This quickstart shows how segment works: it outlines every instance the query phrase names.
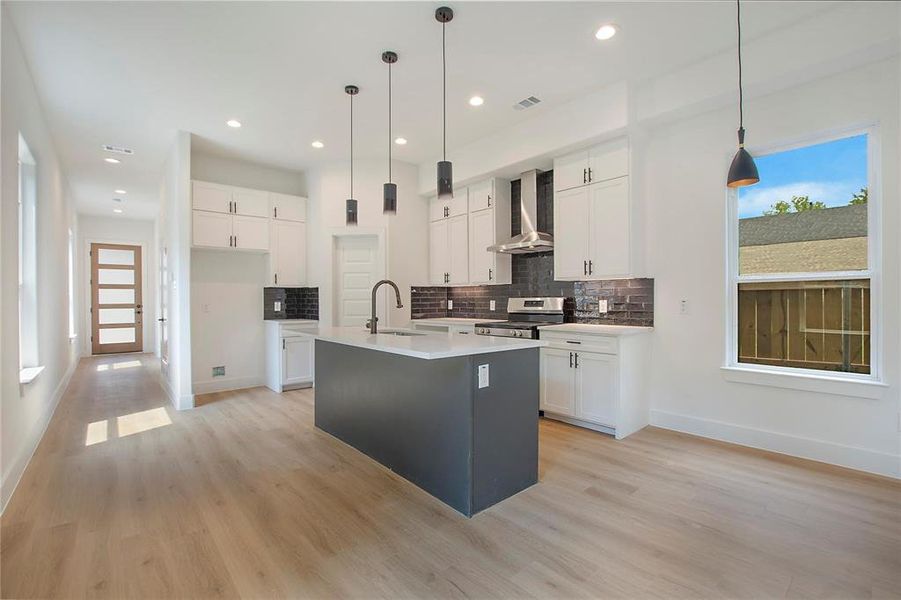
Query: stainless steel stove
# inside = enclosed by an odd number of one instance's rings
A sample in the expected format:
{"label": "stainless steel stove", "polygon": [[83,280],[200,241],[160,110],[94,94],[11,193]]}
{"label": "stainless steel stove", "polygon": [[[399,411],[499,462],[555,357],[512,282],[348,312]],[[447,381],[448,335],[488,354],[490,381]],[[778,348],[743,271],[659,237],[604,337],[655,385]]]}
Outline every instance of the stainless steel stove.
{"label": "stainless steel stove", "polygon": [[564,297],[536,297],[534,298],[509,298],[507,309],[509,320],[500,322],[476,323],[475,328],[475,333],[481,335],[538,339],[539,335],[538,327],[542,326],[562,323],[564,318],[563,311]]}

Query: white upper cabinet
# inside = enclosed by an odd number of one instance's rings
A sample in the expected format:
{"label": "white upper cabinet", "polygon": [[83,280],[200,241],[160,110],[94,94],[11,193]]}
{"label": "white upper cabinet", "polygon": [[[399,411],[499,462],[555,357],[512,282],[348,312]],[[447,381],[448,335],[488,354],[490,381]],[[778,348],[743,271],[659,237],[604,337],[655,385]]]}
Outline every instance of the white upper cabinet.
{"label": "white upper cabinet", "polygon": [[269,251],[269,220],[265,218],[236,215],[233,218],[233,225],[234,247],[247,250]]}
{"label": "white upper cabinet", "polygon": [[232,187],[200,181],[192,181],[192,205],[193,209],[221,213],[232,213]]}
{"label": "white upper cabinet", "polygon": [[469,237],[470,241],[469,266],[470,284],[485,284],[492,283],[496,272],[496,258],[498,254],[486,250],[487,247],[494,243],[495,233],[495,211],[491,208],[469,213]]}
{"label": "white upper cabinet", "polygon": [[232,248],[232,216],[227,214],[195,210],[193,214],[192,234],[194,246],[214,248]]}
{"label": "white upper cabinet", "polygon": [[240,188],[233,188],[232,196],[234,205],[233,212],[239,215],[261,217],[269,217],[269,192]]}
{"label": "white upper cabinet", "polygon": [[495,180],[492,179],[472,185],[468,188],[469,204],[469,211],[474,212],[486,209],[491,208],[495,202],[494,193]]}
{"label": "white upper cabinet", "polygon": [[468,188],[456,188],[453,198],[440,198],[436,197],[431,199],[429,211],[430,217],[430,221],[435,221],[467,214],[468,208]]}
{"label": "white upper cabinet", "polygon": [[290,287],[303,285],[307,282],[305,278],[306,270],[305,258],[306,240],[306,224],[298,221],[278,220],[272,219],[270,226],[270,263],[271,267],[270,280],[270,285]]}
{"label": "white upper cabinet", "polygon": [[593,184],[628,175],[629,171],[629,147],[627,138],[623,138],[599,145],[587,150],[583,150],[555,159],[554,164],[554,191],[560,191]]}
{"label": "white upper cabinet", "polygon": [[269,196],[271,217],[276,220],[306,222],[306,209],[307,199],[303,197],[277,193],[270,193]]}
{"label": "white upper cabinet", "polygon": [[[555,234],[555,280],[584,280],[635,277],[634,257],[637,241],[634,236],[632,208],[628,172],[629,161],[628,140],[621,139],[555,160],[555,191],[554,212]],[[558,182],[558,167],[563,171],[563,182]],[[577,174],[574,166],[582,164]],[[585,169],[583,185],[581,168]]]}
{"label": "white upper cabinet", "polygon": [[468,218],[465,213],[448,219],[448,232],[449,242],[448,255],[449,259],[448,266],[448,284],[455,285],[461,285],[469,282],[468,243]]}
{"label": "white upper cabinet", "polygon": [[438,285],[444,285],[448,283],[449,247],[449,228],[448,221],[444,219],[440,219],[430,223],[429,231],[430,249],[429,253],[430,275],[429,280],[431,284]]}

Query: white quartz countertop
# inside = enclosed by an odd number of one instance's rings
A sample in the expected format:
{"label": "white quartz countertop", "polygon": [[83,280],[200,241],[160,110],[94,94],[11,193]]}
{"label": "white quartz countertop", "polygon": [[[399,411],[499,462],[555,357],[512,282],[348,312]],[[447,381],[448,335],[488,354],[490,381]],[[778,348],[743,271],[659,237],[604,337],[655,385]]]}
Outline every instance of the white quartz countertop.
{"label": "white quartz countertop", "polygon": [[480,323],[501,322],[501,319],[479,319],[452,317],[446,317],[442,318],[430,318],[414,319],[410,322],[415,323],[445,325],[473,325]]}
{"label": "white quartz countertop", "polygon": [[382,333],[372,335],[366,328],[352,327],[320,327],[315,339],[319,340],[424,359],[439,359],[541,347],[547,344],[539,340],[529,340],[487,336],[465,336],[436,333],[413,332],[420,335],[398,336]]}
{"label": "white quartz countertop", "polygon": [[595,324],[567,323],[562,324],[549,325],[538,327],[541,331],[565,333],[579,333],[601,335],[608,335],[625,336],[634,335],[652,332],[654,327],[626,326]]}

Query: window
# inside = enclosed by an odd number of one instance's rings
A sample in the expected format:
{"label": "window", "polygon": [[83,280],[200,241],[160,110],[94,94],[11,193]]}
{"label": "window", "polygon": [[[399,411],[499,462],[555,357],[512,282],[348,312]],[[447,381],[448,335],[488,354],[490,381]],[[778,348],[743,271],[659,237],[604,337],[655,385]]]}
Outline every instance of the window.
{"label": "window", "polygon": [[871,293],[873,275],[871,218],[869,160],[869,134],[859,134],[756,157],[761,183],[740,189],[734,199],[730,292],[734,305],[730,362],[734,365],[789,371],[797,369],[839,372],[864,377],[873,375]]}
{"label": "window", "polygon": [[19,342],[20,370],[39,366],[38,353],[37,294],[36,219],[37,185],[35,161],[23,137],[20,134],[18,142],[18,268]]}
{"label": "window", "polygon": [[75,253],[76,249],[75,242],[75,237],[72,229],[68,229],[68,306],[69,338],[73,339],[77,336],[76,327],[75,285]]}

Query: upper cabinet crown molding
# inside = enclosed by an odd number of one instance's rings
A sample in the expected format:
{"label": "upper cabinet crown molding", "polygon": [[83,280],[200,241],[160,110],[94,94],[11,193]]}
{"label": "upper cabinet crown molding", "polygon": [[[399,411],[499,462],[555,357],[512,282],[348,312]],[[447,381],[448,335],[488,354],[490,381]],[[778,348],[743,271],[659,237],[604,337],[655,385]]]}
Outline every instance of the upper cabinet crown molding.
{"label": "upper cabinet crown molding", "polygon": [[638,240],[635,229],[629,172],[629,139],[622,138],[556,159],[554,165],[555,280],[597,280],[635,277],[637,273]]}

